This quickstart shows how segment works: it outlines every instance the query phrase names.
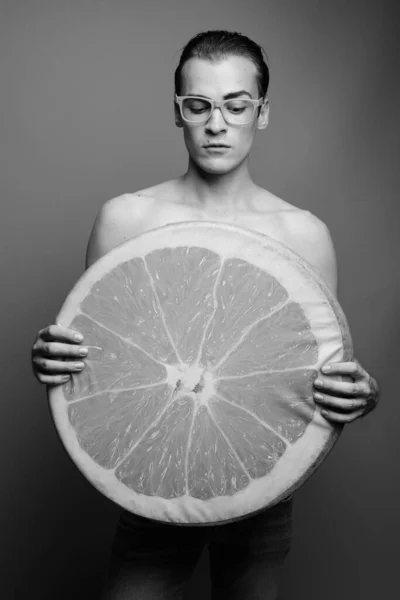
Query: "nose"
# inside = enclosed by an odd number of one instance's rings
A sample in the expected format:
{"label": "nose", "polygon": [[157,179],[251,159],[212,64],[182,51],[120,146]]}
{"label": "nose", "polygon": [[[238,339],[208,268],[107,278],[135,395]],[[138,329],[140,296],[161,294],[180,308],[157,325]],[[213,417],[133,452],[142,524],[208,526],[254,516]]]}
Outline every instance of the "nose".
{"label": "nose", "polygon": [[217,134],[222,131],[226,131],[227,125],[222,115],[220,108],[214,108],[214,109],[209,119],[206,123],[206,130],[214,134]]}

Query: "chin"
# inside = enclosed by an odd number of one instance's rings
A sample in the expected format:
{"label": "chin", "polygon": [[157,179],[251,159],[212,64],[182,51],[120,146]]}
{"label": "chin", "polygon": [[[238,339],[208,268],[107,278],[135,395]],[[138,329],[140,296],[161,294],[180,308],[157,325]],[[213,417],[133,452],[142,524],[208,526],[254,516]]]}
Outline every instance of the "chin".
{"label": "chin", "polygon": [[206,173],[218,175],[222,175],[230,172],[234,170],[240,163],[229,161],[222,159],[214,158],[210,160],[200,160],[194,161],[199,169]]}

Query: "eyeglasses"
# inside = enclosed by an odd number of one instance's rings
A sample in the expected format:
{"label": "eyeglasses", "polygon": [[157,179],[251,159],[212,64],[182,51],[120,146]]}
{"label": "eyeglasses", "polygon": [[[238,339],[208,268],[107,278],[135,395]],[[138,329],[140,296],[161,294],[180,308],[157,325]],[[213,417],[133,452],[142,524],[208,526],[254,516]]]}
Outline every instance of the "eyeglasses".
{"label": "eyeglasses", "polygon": [[226,123],[232,125],[246,125],[252,121],[257,107],[261,106],[267,102],[261,98],[258,100],[243,98],[230,99],[218,102],[201,97],[193,96],[177,96],[175,93],[175,100],[179,106],[182,118],[187,122],[197,124],[201,124],[207,122],[211,116],[215,108],[220,108],[223,117]]}

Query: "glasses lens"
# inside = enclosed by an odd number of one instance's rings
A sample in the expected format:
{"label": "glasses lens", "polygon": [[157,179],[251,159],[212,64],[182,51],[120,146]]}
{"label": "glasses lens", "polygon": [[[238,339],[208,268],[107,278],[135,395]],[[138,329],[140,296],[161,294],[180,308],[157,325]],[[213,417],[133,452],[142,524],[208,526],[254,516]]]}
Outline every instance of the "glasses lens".
{"label": "glasses lens", "polygon": [[223,115],[227,123],[238,125],[248,124],[253,119],[254,113],[254,106],[252,102],[245,99],[235,99],[226,101],[223,106]]}
{"label": "glasses lens", "polygon": [[182,103],[182,108],[183,118],[188,121],[196,123],[199,123],[207,121],[211,113],[211,109],[212,105],[207,99],[195,98],[185,98]]}
{"label": "glasses lens", "polygon": [[[254,115],[254,106],[252,102],[246,99],[232,99],[224,102],[222,106],[222,114],[226,122],[233,125],[243,125],[251,122]],[[212,103],[206,99],[194,97],[188,97],[183,99],[182,106],[182,112],[184,120],[194,123],[204,123],[210,118],[212,109]]]}

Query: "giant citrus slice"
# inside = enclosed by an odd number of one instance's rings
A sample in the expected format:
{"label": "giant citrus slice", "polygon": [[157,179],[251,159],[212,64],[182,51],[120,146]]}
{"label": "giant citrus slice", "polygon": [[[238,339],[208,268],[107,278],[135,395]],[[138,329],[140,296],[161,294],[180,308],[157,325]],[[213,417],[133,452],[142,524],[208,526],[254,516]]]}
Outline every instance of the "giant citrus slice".
{"label": "giant citrus slice", "polygon": [[119,505],[139,515],[166,522],[187,524],[218,523],[241,517],[270,506],[298,487],[314,470],[334,444],[340,430],[323,419],[312,398],[312,385],[318,370],[326,361],[351,360],[352,346],[346,320],[339,305],[318,273],[295,253],[266,236],[235,226],[204,222],[190,222],[165,226],[148,232],[116,248],[92,265],[74,286],[58,316],[58,323],[82,332],[89,350],[85,369],[64,385],[49,388],[50,409],[64,446],[75,463],[93,485]]}

